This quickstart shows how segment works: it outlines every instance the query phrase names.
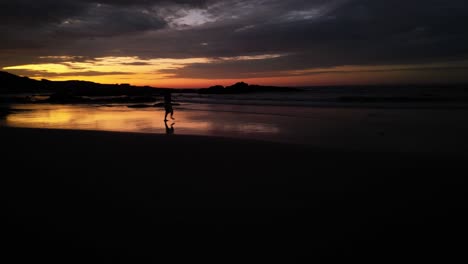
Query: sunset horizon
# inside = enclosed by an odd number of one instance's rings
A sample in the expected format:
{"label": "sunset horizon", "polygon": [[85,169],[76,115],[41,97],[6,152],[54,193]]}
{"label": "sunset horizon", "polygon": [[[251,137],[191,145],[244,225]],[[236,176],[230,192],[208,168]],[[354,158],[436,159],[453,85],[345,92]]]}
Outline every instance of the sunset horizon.
{"label": "sunset horizon", "polygon": [[[147,86],[155,88],[190,89],[197,89],[210,87],[218,85],[225,86],[230,86],[240,82],[244,82],[253,85],[269,86],[290,87],[310,87],[333,86],[399,86],[414,85],[421,86],[428,85],[432,86],[437,85],[459,85],[468,84],[468,80],[460,79],[451,80],[441,79],[438,77],[431,80],[426,79],[422,80],[401,79],[388,77],[392,75],[398,75],[398,73],[388,74],[386,79],[357,76],[345,77],[351,73],[343,73],[344,77],[341,79],[335,79],[336,76],[329,76],[310,82],[311,78],[305,77],[277,77],[251,78],[207,79],[178,79],[178,78],[153,81],[148,81],[149,75],[141,78],[135,77],[96,76],[67,76],[69,75],[50,77],[17,74],[17,71],[8,69],[3,72],[40,81],[42,80],[53,81],[84,81],[107,85],[124,84],[135,86]],[[323,73],[327,75],[339,70],[331,70],[329,74]],[[413,71],[410,67],[408,70],[401,71]],[[422,71],[417,69],[414,71]]]}
{"label": "sunset horizon", "polygon": [[409,3],[398,3],[347,0],[315,1],[227,1],[217,0],[195,1],[48,1],[41,4],[30,4],[30,1],[22,0],[14,7],[4,2],[0,3],[2,42],[0,46],[0,70],[37,79],[60,80],[82,80],[103,83],[130,83],[134,85],[175,88],[196,88],[214,85],[229,85],[240,80],[261,85],[292,86],[451,83],[468,83],[466,72],[468,68],[468,40],[461,24],[464,9],[458,0],[442,5],[422,5],[417,1]]}

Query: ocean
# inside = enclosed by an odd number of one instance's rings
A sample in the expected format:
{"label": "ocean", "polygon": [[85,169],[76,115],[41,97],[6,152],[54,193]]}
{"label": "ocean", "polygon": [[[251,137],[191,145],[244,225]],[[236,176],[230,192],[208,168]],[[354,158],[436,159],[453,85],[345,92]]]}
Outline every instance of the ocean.
{"label": "ocean", "polygon": [[[242,138],[305,145],[321,148],[329,148],[368,151],[421,152],[431,152],[467,155],[468,143],[465,138],[468,133],[468,106],[466,98],[466,89],[460,88],[447,90],[440,87],[411,87],[407,88],[375,87],[334,87],[330,88],[305,88],[302,92],[281,93],[233,94],[219,95],[213,94],[173,93],[175,120],[164,121],[164,109],[159,107],[131,108],[129,104],[53,104],[35,103],[2,105],[11,109],[8,113],[3,114],[0,120],[0,126],[61,129],[96,130],[176,135],[195,135]],[[156,98],[155,104],[163,100]]]}

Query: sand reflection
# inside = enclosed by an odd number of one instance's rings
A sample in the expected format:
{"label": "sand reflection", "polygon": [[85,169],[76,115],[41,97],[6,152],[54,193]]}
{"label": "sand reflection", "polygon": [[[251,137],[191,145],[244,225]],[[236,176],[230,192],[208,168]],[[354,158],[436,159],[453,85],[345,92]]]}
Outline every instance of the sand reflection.
{"label": "sand reflection", "polygon": [[[12,109],[27,110],[15,112],[6,116],[5,125],[13,127],[47,128],[68,129],[95,130],[112,131],[158,133],[163,134],[168,132],[168,128],[164,122],[164,109],[157,108],[132,109],[125,106],[51,105],[15,105]],[[171,131],[178,131],[174,134],[210,135],[228,136],[260,134],[275,134],[281,132],[278,127],[270,123],[260,122],[250,119],[244,120],[234,113],[218,113],[210,111],[183,109],[175,109],[175,120],[168,124]]]}

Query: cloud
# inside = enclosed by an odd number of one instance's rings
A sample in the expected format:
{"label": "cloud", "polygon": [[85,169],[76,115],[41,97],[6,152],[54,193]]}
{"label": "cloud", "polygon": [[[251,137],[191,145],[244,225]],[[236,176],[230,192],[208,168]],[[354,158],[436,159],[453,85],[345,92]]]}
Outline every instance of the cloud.
{"label": "cloud", "polygon": [[33,78],[38,77],[43,78],[64,77],[70,77],[95,76],[122,75],[130,75],[134,73],[128,72],[110,72],[88,71],[81,71],[73,72],[59,73],[43,71],[22,70],[18,73],[23,76],[28,76]]}
{"label": "cloud", "polygon": [[88,38],[97,37],[111,37],[117,35],[123,35],[151,30],[157,30],[165,27],[166,23],[160,18],[150,12],[146,12],[138,8],[119,8],[112,6],[97,6],[89,9],[81,15],[65,19],[59,24],[50,29],[53,35],[60,38],[79,38],[84,37]]}
{"label": "cloud", "polygon": [[[219,76],[224,77],[272,75],[317,68],[317,69],[347,65],[367,66],[378,65],[426,64],[435,62],[462,61],[468,59],[468,36],[465,28],[468,23],[468,7],[465,0],[391,0],[254,0],[156,1],[146,0],[135,1],[49,0],[39,1],[18,0],[0,2],[0,31],[2,38],[0,45],[0,63],[1,67],[57,61],[60,56],[82,56],[82,61],[101,57],[137,57],[146,61],[126,62],[134,66],[148,66],[146,60],[208,58],[211,63],[192,63],[178,68],[159,69],[182,78]],[[279,53],[283,56],[254,60],[220,60],[219,58],[253,57]],[[38,57],[50,57],[45,60]]]}
{"label": "cloud", "polygon": [[[204,64],[211,65],[222,64],[225,62],[242,62],[264,60],[269,60],[286,56],[281,54],[263,54],[265,55],[210,58],[170,59],[142,59],[138,57],[106,57],[91,59],[86,59],[82,57],[64,56],[52,56],[40,57],[46,61],[41,63],[12,66],[2,68],[6,70],[12,71],[18,74],[25,75],[29,74],[33,77],[42,76],[40,77],[73,76],[93,76],[143,73],[156,76],[176,76],[178,70],[195,65],[200,65]],[[125,71],[115,71],[116,68]]]}
{"label": "cloud", "polygon": [[166,5],[183,5],[189,7],[201,7],[205,1],[186,1],[182,0],[176,1],[119,1],[69,0],[17,0],[13,1],[0,1],[0,31],[3,40],[0,44],[0,49],[19,48],[46,48],[50,48],[54,43],[67,44],[77,39],[101,37],[109,37],[160,29],[166,27],[166,21],[158,15],[158,9]]}

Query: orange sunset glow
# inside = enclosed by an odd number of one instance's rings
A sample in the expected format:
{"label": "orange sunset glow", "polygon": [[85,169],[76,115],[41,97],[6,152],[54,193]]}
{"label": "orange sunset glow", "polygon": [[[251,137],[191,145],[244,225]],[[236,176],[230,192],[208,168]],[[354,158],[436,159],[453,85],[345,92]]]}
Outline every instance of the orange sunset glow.
{"label": "orange sunset glow", "polygon": [[[177,74],[177,70],[193,65],[210,64],[237,61],[248,61],[269,60],[285,56],[280,54],[267,54],[265,55],[210,58],[171,59],[141,59],[137,57],[105,57],[82,60],[73,60],[81,57],[67,56],[51,56],[39,57],[43,60],[59,60],[54,62],[9,66],[3,68],[4,70],[26,72],[34,79],[46,79],[54,81],[77,80],[82,80],[108,84],[121,83],[129,83],[134,85],[145,86],[177,88],[193,88],[208,87],[217,84],[226,86],[239,81],[239,79],[229,78],[182,78]],[[250,83],[265,85],[300,86],[314,85],[372,84],[405,83],[417,83],[421,80],[414,80],[415,75],[423,77],[424,82],[442,82],[441,77],[448,78],[454,81],[463,81],[465,74],[464,67],[468,67],[468,61],[453,63],[436,63],[401,65],[345,66],[339,66],[327,68],[315,68],[299,70],[269,72],[259,74],[252,72],[241,79]],[[449,71],[445,71],[448,67]]]}
{"label": "orange sunset glow", "polygon": [[[174,88],[201,88],[216,85],[229,85],[242,81],[252,84],[275,86],[298,86],[400,84],[467,83],[468,55],[465,30],[458,21],[441,19],[441,11],[415,12],[421,8],[386,7],[407,19],[395,19],[376,3],[364,7],[350,3],[355,0],[309,1],[284,1],[280,4],[277,0],[254,1],[184,1],[108,1],[98,2],[87,0],[75,4],[53,1],[44,4],[45,12],[29,12],[28,0],[21,0],[23,12],[9,11],[10,4],[4,6],[4,39],[0,44],[0,69],[16,75],[55,81],[81,80],[107,84],[127,83],[132,85]],[[454,19],[467,17],[456,3],[449,3],[444,11]],[[42,10],[39,6],[30,10]]]}

